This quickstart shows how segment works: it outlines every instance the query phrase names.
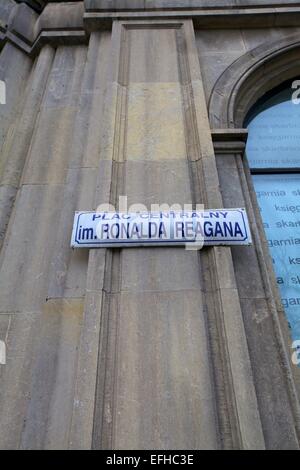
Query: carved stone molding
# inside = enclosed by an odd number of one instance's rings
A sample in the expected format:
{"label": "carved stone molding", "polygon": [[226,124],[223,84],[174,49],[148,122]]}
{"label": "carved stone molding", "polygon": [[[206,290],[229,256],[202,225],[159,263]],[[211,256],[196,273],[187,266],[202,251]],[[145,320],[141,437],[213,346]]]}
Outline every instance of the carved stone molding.
{"label": "carved stone molding", "polygon": [[299,57],[300,43],[300,34],[296,33],[286,37],[279,41],[265,43],[242,56],[231,65],[225,71],[218,80],[213,89],[209,102],[209,113],[211,126],[213,129],[242,128],[247,112],[256,101],[268,91],[286,80],[299,76],[300,72],[300,61]]}
{"label": "carved stone molding", "polygon": [[175,1],[155,0],[145,3],[140,0],[105,1],[101,0],[69,1],[55,1],[33,0],[23,1],[7,0],[7,3],[0,5],[0,46],[9,41],[28,54],[34,56],[39,51],[41,46],[47,42],[53,45],[86,43],[91,31],[102,29],[111,29],[113,21],[120,20],[185,19],[193,20],[195,28],[227,28],[229,24],[231,28],[248,27],[252,25],[259,27],[298,26],[300,18],[300,7],[298,2],[265,2],[265,8],[259,3],[260,8],[256,8],[258,2],[228,2],[224,3],[216,1],[212,7],[210,1],[192,0],[188,3],[184,1]]}
{"label": "carved stone molding", "polygon": [[63,44],[84,44],[88,42],[88,35],[85,30],[83,25],[84,5],[82,1],[69,3],[51,2],[46,4],[40,15],[24,2],[17,4],[12,0],[4,6],[0,5],[0,46],[10,42],[30,56],[35,56],[40,50],[43,45],[48,43],[55,46]]}
{"label": "carved stone molding", "polygon": [[212,138],[214,146],[215,153],[220,154],[237,154],[242,155],[245,149],[248,135],[248,131],[245,129],[212,129]]}

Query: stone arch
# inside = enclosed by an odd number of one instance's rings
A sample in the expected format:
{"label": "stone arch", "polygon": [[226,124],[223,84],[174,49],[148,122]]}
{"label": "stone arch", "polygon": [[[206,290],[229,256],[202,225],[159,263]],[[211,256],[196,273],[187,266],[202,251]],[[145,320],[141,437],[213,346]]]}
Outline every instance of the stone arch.
{"label": "stone arch", "polygon": [[262,96],[267,92],[286,80],[290,79],[300,74],[300,32],[286,37],[279,41],[272,41],[259,46],[243,55],[227,68],[219,78],[214,87],[209,102],[209,116],[212,129],[243,128],[243,122],[246,115],[253,104]]}

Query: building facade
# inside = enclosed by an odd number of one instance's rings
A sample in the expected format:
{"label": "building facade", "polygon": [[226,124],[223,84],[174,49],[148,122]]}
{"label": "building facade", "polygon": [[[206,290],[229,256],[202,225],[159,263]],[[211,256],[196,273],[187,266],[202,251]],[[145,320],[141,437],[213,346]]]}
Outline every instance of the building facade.
{"label": "building facade", "polygon": [[[274,174],[293,174],[294,183],[285,182],[285,196],[292,187],[294,200],[288,199],[278,207],[289,207],[295,219],[289,237],[295,244],[290,260],[296,288],[284,305],[279,283],[288,281],[276,272],[276,252],[270,254],[266,222],[256,189],[275,198],[279,188],[258,177],[272,174],[269,163],[252,165],[251,157],[259,159],[257,147],[265,132],[255,141],[255,125],[247,159],[247,117],[268,94],[276,97],[283,85],[300,77],[300,2],[289,0],[90,0],[66,2],[39,0],[18,1],[4,0],[0,2],[0,79],[5,85],[5,103],[0,104],[0,339],[7,356],[0,367],[0,449],[298,449],[300,436],[300,377],[292,341],[297,340],[297,316],[300,312],[297,243],[300,186],[297,139],[300,129],[291,124],[295,159],[286,169],[284,148],[278,150],[284,160],[274,168]],[[126,195],[128,204],[204,204],[206,208],[246,207],[254,243],[248,247],[207,247],[197,252],[175,247],[71,250],[70,243],[74,211],[95,209],[102,203],[118,204],[119,197]],[[265,156],[275,150],[276,132],[260,147]],[[289,320],[289,306],[295,307],[295,322]],[[263,109],[274,109],[264,101]]]}

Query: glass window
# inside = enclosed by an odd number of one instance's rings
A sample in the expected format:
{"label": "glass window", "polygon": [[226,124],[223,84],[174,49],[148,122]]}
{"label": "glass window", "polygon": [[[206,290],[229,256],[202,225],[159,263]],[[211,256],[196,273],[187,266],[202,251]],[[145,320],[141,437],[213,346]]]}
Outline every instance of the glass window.
{"label": "glass window", "polygon": [[246,125],[249,131],[249,135],[247,145],[247,157],[251,168],[271,168],[275,169],[286,168],[300,168],[300,104],[295,104],[292,99],[293,90],[291,82],[282,88],[278,89],[272,95],[268,94],[264,99],[260,100],[248,116]]}
{"label": "glass window", "polygon": [[253,175],[253,181],[272,258],[283,305],[286,313],[293,340],[300,340],[300,105],[292,101],[293,92],[292,81],[271,92],[258,102],[248,115],[245,124],[249,131],[249,138],[247,143],[246,152],[250,168]]}

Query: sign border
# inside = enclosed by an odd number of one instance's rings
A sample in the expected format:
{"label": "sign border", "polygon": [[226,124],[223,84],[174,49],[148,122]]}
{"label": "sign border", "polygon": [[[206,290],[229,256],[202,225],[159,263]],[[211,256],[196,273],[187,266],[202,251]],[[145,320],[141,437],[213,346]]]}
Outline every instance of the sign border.
{"label": "sign border", "polygon": [[[191,246],[195,243],[196,245],[196,240],[192,241],[188,239],[183,239],[179,241],[175,241],[171,239],[158,241],[154,240],[145,241],[127,240],[123,242],[113,242],[107,241],[93,242],[95,241],[87,242],[81,242],[77,240],[78,229],[80,217],[81,215],[90,214],[97,214],[97,211],[76,211],[74,217],[74,221],[77,216],[77,223],[75,227],[73,221],[73,227],[71,241],[71,248],[85,248],[89,249],[104,248],[117,248],[144,247],[183,246],[187,244]],[[244,223],[245,237],[242,239],[236,240],[232,238],[228,238],[209,240],[204,239],[203,246],[248,246],[252,245],[252,238],[248,219],[245,219],[246,210],[243,208],[224,208],[220,209],[209,209],[199,212],[220,211],[231,211],[240,212]],[[127,212],[114,212],[112,211],[108,213],[123,214]],[[187,212],[197,212],[192,210]],[[177,213],[181,211],[173,211]],[[248,243],[244,242],[248,239]],[[147,212],[151,214],[151,211]]]}

